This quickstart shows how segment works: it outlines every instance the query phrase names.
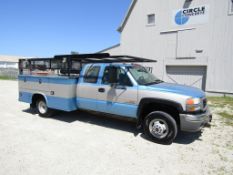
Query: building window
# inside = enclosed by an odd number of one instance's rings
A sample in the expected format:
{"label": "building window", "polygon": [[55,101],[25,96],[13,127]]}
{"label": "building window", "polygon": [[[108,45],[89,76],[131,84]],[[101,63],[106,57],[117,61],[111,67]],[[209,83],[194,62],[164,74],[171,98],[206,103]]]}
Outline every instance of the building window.
{"label": "building window", "polygon": [[229,15],[233,15],[233,0],[229,0]]}
{"label": "building window", "polygon": [[154,25],[155,23],[155,14],[150,14],[148,15],[147,16],[147,24],[150,25]]}

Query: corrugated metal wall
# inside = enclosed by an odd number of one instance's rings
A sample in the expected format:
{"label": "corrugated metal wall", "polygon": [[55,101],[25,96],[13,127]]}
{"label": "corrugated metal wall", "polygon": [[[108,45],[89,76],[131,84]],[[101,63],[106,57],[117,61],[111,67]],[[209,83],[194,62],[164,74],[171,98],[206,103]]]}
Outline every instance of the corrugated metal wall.
{"label": "corrugated metal wall", "polygon": [[18,75],[18,69],[12,68],[0,68],[0,76],[7,77],[11,78],[16,79]]}

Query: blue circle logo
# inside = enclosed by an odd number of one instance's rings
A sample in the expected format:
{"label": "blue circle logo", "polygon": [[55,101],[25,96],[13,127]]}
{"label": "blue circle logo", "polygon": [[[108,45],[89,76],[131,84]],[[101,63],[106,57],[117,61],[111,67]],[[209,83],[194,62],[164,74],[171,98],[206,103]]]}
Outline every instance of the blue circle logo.
{"label": "blue circle logo", "polygon": [[175,19],[176,24],[181,25],[183,25],[187,23],[189,19],[189,16],[184,15],[182,11],[183,10],[180,11],[176,14]]}

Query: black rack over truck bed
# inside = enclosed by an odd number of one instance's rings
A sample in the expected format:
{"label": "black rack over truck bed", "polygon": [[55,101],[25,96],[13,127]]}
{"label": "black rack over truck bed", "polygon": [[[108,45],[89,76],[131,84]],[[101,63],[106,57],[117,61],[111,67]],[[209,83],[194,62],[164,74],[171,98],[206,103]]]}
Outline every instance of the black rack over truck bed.
{"label": "black rack over truck bed", "polygon": [[[152,62],[156,62],[158,61],[154,60],[133,56],[125,55],[111,55],[108,53],[98,53],[94,54],[80,54],[60,55],[55,55],[54,57],[50,58],[37,58],[19,59],[19,73],[22,74],[24,67],[22,63],[27,61],[27,67],[29,70],[33,70],[35,62],[41,61],[49,63],[48,64],[47,69],[53,69],[53,70],[57,69],[61,70],[61,72],[70,76],[71,74],[75,74],[79,73],[81,69],[83,64],[92,63],[139,63]],[[77,62],[81,65],[79,70],[75,69],[72,69],[73,62]],[[54,67],[51,64],[55,62],[59,65],[60,63],[60,66]],[[63,63],[63,67],[62,68],[61,63]],[[40,69],[43,70],[43,68]]]}

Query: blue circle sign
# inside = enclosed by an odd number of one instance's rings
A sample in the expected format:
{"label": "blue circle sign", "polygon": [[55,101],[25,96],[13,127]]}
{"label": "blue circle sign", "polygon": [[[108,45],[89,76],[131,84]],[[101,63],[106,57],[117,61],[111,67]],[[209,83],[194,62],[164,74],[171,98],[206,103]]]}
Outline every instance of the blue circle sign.
{"label": "blue circle sign", "polygon": [[183,25],[187,23],[189,19],[189,16],[184,15],[182,10],[180,11],[176,14],[175,19],[176,24],[181,25]]}

